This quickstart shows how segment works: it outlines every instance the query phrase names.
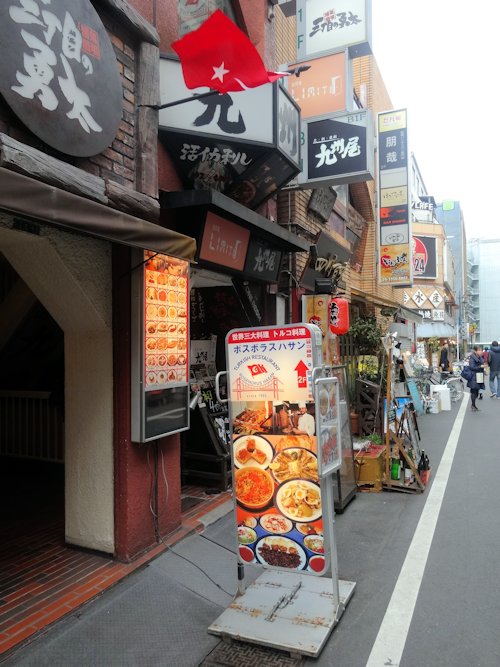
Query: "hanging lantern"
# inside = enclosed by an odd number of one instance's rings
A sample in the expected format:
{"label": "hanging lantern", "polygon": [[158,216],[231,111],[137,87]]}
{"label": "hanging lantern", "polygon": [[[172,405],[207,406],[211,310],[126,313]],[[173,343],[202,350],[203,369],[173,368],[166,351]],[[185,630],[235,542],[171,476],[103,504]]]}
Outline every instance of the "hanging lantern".
{"label": "hanging lantern", "polygon": [[330,300],[329,305],[329,328],[332,334],[341,335],[347,333],[350,327],[349,316],[349,302],[345,299],[341,297],[337,297]]}

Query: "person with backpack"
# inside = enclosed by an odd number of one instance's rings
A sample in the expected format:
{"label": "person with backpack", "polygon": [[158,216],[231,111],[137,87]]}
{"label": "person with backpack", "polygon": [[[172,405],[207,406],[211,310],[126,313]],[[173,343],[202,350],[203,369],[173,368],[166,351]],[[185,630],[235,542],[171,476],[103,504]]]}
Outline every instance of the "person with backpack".
{"label": "person with backpack", "polygon": [[498,341],[493,341],[490,349],[488,352],[488,364],[490,372],[489,377],[490,397],[500,399],[500,347]]}

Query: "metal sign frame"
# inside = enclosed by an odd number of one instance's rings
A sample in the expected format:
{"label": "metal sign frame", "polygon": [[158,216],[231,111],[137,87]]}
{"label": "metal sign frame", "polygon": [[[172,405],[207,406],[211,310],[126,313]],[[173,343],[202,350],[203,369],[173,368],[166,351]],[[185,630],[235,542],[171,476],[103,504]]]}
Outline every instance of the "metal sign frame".
{"label": "metal sign frame", "polygon": [[[302,571],[273,567],[266,567],[262,574],[245,589],[243,563],[238,563],[238,595],[225,611],[207,628],[211,634],[226,637],[314,657],[318,656],[335,626],[338,622],[354,592],[356,582],[339,580],[334,525],[333,481],[330,474],[326,474],[320,481],[323,506],[322,513],[327,515],[324,525],[324,544],[328,549],[328,568],[319,576],[314,577]],[[258,344],[259,332],[304,327],[314,336],[314,362],[306,374],[310,392],[317,388],[321,391],[326,383],[318,382],[328,371],[321,363],[321,330],[314,325],[300,323],[273,327],[263,327],[250,330],[233,330],[227,335],[226,342],[230,426],[233,438],[234,406],[231,397],[231,388],[235,378],[228,349],[230,337],[245,332],[254,337],[255,355],[259,354]],[[253,362],[251,356],[247,355],[237,367]],[[338,399],[338,383],[336,378],[328,378],[331,385],[335,386]],[[235,448],[233,439],[232,460],[234,466]],[[236,525],[236,491],[234,501],[235,521]],[[321,623],[316,622],[318,617],[322,619]]]}
{"label": "metal sign frame", "polygon": [[320,478],[327,477],[340,468],[342,464],[342,445],[340,423],[340,394],[338,378],[330,376],[318,378],[315,382],[316,424],[318,456],[318,473]]}

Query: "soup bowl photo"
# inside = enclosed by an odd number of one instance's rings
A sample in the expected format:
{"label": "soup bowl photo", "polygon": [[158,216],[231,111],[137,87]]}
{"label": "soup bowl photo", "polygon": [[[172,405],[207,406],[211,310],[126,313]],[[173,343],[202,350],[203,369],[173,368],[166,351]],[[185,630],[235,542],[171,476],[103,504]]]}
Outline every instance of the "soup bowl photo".
{"label": "soup bowl photo", "polygon": [[262,509],[267,506],[273,497],[275,486],[273,479],[268,471],[255,466],[249,466],[235,470],[235,496],[238,503],[249,509],[254,510]]}

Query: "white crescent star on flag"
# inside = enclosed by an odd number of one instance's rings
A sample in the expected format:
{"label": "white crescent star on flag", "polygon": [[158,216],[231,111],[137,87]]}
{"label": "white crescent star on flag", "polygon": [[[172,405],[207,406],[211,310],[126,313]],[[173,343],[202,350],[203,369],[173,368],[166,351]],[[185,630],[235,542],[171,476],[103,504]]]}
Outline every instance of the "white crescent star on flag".
{"label": "white crescent star on flag", "polygon": [[219,79],[222,83],[225,75],[226,74],[230,71],[224,68],[224,63],[223,61],[219,67],[216,67],[212,66],[214,73],[211,80],[215,79]]}

